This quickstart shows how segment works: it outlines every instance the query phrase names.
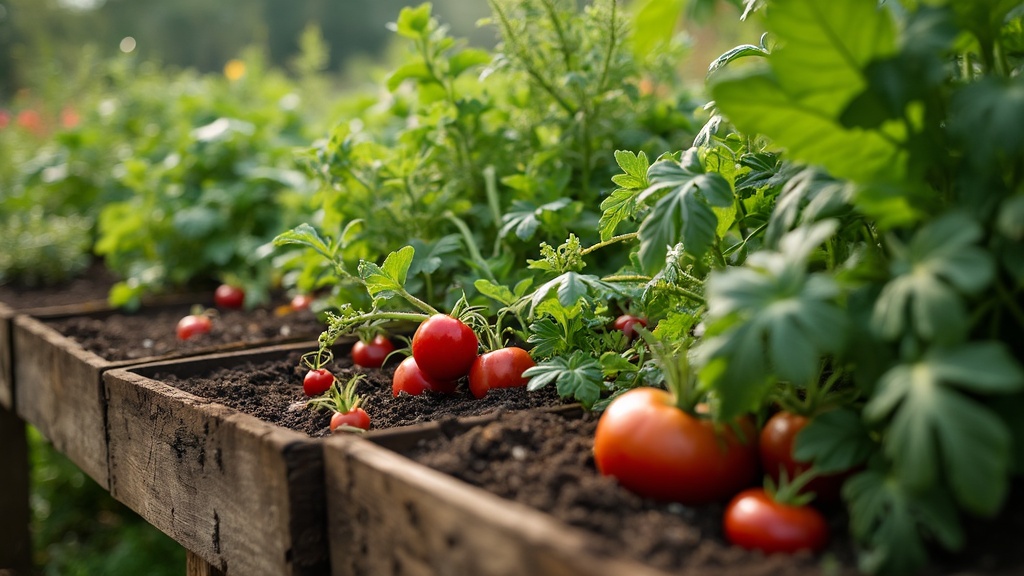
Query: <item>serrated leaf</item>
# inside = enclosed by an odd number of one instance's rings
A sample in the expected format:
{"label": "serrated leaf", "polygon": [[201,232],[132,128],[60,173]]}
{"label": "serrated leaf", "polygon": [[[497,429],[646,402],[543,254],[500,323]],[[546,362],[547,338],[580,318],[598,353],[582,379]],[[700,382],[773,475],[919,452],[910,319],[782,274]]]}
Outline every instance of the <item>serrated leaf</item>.
{"label": "serrated leaf", "polygon": [[416,257],[409,269],[408,274],[415,275],[422,273],[431,274],[437,271],[441,266],[446,258],[462,249],[462,240],[459,234],[449,234],[429,243],[415,240],[410,243],[415,250]]}
{"label": "serrated leaf", "polygon": [[304,223],[291,230],[280,234],[272,240],[275,246],[296,245],[300,245],[309,247],[326,256],[331,257],[332,250],[315,229],[307,223]]}
{"label": "serrated leaf", "polygon": [[509,306],[515,303],[518,299],[514,293],[508,287],[496,284],[486,279],[477,279],[474,283],[474,287],[483,295],[494,300],[503,305]]}
{"label": "serrated leaf", "polygon": [[531,314],[535,311],[539,305],[547,299],[552,291],[555,291],[559,303],[562,307],[571,308],[581,300],[587,298],[591,289],[603,293],[617,293],[617,289],[612,285],[602,281],[596,276],[569,271],[544,284],[536,290],[531,298]]}
{"label": "serrated leaf", "polygon": [[872,439],[858,412],[843,407],[817,415],[798,433],[794,444],[793,455],[796,460],[810,462],[823,474],[846,471],[863,464],[876,449],[876,444]]}
{"label": "serrated leaf", "polygon": [[732,62],[741,58],[754,56],[759,57],[764,57],[768,55],[768,51],[764,47],[749,44],[745,44],[733,48],[727,51],[710,63],[707,74],[711,74]]}
{"label": "serrated leaf", "polygon": [[359,265],[359,275],[365,282],[368,293],[374,298],[389,298],[404,288],[408,272],[416,252],[412,246],[406,246],[401,249],[389,254],[382,265],[378,266],[372,262],[362,261]]}
{"label": "serrated leaf", "polygon": [[511,210],[502,216],[503,225],[498,234],[503,237],[514,231],[517,237],[523,240],[528,240],[533,237],[537,229],[542,223],[541,219],[546,212],[556,212],[573,203],[571,198],[562,198],[539,206],[528,202],[518,200],[514,202]]}
{"label": "serrated leaf", "polygon": [[636,200],[642,189],[633,189],[617,188],[600,205],[602,212],[598,227],[603,242],[613,237],[619,224],[623,221],[635,216],[638,206]]}
{"label": "serrated leaf", "polygon": [[626,175],[630,176],[641,182],[641,186],[646,186],[647,174],[650,164],[649,160],[645,152],[634,153],[630,151],[622,150],[616,150],[614,156],[616,162]]}
{"label": "serrated leaf", "polygon": [[576,349],[568,358],[559,356],[530,368],[523,373],[524,377],[530,378],[527,388],[532,391],[539,389],[552,383],[556,383],[558,394],[564,398],[574,398],[589,410],[599,399],[603,386],[603,375],[599,361]]}

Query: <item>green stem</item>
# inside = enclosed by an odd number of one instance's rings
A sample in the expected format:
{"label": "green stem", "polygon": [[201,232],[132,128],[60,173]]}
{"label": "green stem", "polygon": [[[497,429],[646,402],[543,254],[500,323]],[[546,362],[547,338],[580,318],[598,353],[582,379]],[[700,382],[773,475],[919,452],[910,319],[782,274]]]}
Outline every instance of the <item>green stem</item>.
{"label": "green stem", "polygon": [[612,58],[618,43],[617,28],[617,0],[612,0],[611,5],[611,10],[608,49],[602,64],[602,68],[597,93],[600,94],[605,91]]}
{"label": "green stem", "polygon": [[496,171],[492,164],[484,168],[483,173],[486,194],[489,206],[492,212],[496,231],[495,240],[492,252],[492,258],[496,258],[500,255],[502,239],[500,234],[502,219],[502,214],[497,186]]}
{"label": "green stem", "polygon": [[620,242],[638,238],[638,233],[627,233],[611,237],[605,241],[600,242],[584,249],[581,251],[581,255],[584,256],[604,247]]}
{"label": "green stem", "polygon": [[667,284],[663,286],[659,286],[660,289],[675,293],[688,299],[695,303],[704,306],[706,302],[705,298],[694,292],[676,285],[671,284]]}
{"label": "green stem", "polygon": [[724,269],[728,267],[728,264],[722,251],[721,246],[720,239],[716,237],[715,241],[712,247],[712,255],[714,256],[716,263],[720,269]]}
{"label": "green stem", "polygon": [[476,263],[491,282],[498,284],[498,281],[491,271],[489,266],[482,256],[480,252],[475,239],[465,222],[450,212],[445,212],[444,217],[453,223],[458,229],[464,238],[468,250],[469,250],[471,258]]}
{"label": "green stem", "polygon": [[541,0],[544,7],[547,12],[559,41],[560,49],[563,62],[567,72],[573,70],[572,57],[572,49],[565,34],[554,6],[550,0]]}
{"label": "green stem", "polygon": [[435,315],[440,313],[439,311],[427,303],[414,296],[402,287],[395,291],[402,297],[415,307],[423,311],[429,315]]}
{"label": "green stem", "polygon": [[619,275],[611,275],[602,278],[602,281],[609,282],[623,282],[621,283],[632,282],[645,283],[651,281],[653,277],[637,274],[623,274]]}

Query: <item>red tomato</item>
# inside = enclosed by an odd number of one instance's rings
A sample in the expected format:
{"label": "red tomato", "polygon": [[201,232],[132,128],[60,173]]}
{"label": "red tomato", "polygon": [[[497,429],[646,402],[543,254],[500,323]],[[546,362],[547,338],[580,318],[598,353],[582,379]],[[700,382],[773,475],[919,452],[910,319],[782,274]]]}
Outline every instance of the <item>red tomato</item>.
{"label": "red tomato", "polygon": [[313,296],[302,294],[300,294],[293,297],[290,303],[291,308],[295,311],[304,310],[309,308],[313,300]]}
{"label": "red tomato", "polygon": [[245,294],[244,290],[238,287],[226,284],[222,284],[215,289],[214,297],[214,301],[217,307],[224,308],[232,308],[234,309],[241,308],[244,302]]}
{"label": "red tomato", "polygon": [[436,381],[453,381],[467,374],[478,355],[478,339],[472,329],[460,320],[444,314],[436,314],[421,323],[412,338],[412,354],[421,371]]}
{"label": "red tomato", "polygon": [[387,338],[382,335],[378,334],[370,342],[358,341],[352,347],[351,354],[354,364],[366,368],[378,368],[382,366],[387,356],[394,351],[394,345]]}
{"label": "red tomato", "polygon": [[[767,421],[760,434],[759,443],[760,458],[763,469],[777,484],[781,474],[781,470],[785,468],[787,479],[791,481],[811,467],[811,463],[796,461],[793,456],[793,451],[796,435],[811,421],[806,417],[784,411],[775,414]],[[840,497],[842,484],[850,474],[846,472],[819,476],[809,481],[800,493],[814,493],[818,502],[837,502]]]}
{"label": "red tomato", "polygon": [[628,391],[613,401],[601,416],[595,433],[594,456],[597,467],[603,474],[614,476],[626,488],[646,497],[692,505],[726,499],[755,482],[758,470],[754,427],[748,418],[738,421],[747,443],[741,441],[731,427],[723,426],[718,430],[710,420],[691,415],[673,406],[670,394],[662,389],[644,387]]}
{"label": "red tomato", "polygon": [[358,407],[346,413],[335,412],[330,421],[330,429],[333,433],[341,426],[349,426],[366,430],[370,429],[370,417],[362,408]]}
{"label": "red tomato", "polygon": [[648,327],[646,319],[631,315],[625,314],[616,318],[613,325],[615,329],[621,331],[631,342],[639,335],[634,326]]}
{"label": "red tomato", "polygon": [[212,321],[209,316],[202,314],[192,314],[182,318],[177,324],[176,331],[178,340],[187,340],[197,335],[209,333],[212,327]]}
{"label": "red tomato", "polygon": [[329,389],[334,382],[334,375],[328,370],[322,368],[320,369],[312,369],[308,371],[303,380],[303,389],[305,394],[311,397],[321,395]]}
{"label": "red tomato", "polygon": [[396,369],[393,375],[393,396],[396,397],[402,392],[415,396],[427,391],[431,391],[443,393],[454,393],[456,385],[454,381],[443,382],[434,380],[421,371],[415,358],[411,356],[405,359]]}
{"label": "red tomato", "polygon": [[828,524],[821,512],[811,506],[793,506],[777,502],[761,488],[752,488],[739,493],[727,506],[724,517],[724,529],[726,537],[730,542],[743,548],[760,550],[766,553],[793,553],[801,550],[820,551],[826,546],[829,536]]}
{"label": "red tomato", "polygon": [[474,397],[483,398],[490,389],[498,388],[525,387],[529,379],[522,376],[523,372],[536,364],[527,351],[517,347],[508,347],[486,353],[476,358],[469,372],[469,388]]}

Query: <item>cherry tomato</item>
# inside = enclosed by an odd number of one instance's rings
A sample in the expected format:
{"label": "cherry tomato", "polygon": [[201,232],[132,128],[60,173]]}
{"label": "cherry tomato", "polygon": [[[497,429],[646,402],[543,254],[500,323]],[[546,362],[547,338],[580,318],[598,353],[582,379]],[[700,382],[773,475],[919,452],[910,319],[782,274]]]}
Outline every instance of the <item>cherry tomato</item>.
{"label": "cherry tomato", "polygon": [[739,493],[727,506],[724,517],[724,529],[726,537],[730,542],[743,548],[760,550],[766,553],[793,553],[801,550],[820,551],[826,546],[829,536],[828,526],[823,514],[811,506],[795,506],[777,502],[761,488],[751,488]]}
{"label": "cherry tomato", "polygon": [[639,334],[635,329],[635,326],[647,327],[647,323],[646,319],[627,314],[623,314],[616,318],[613,325],[615,329],[620,331],[631,341],[635,339]]}
{"label": "cherry tomato", "polygon": [[[759,443],[760,458],[763,469],[777,484],[783,468],[786,472],[787,479],[791,481],[811,467],[811,463],[794,460],[793,451],[796,436],[810,421],[807,417],[783,411],[775,414],[766,422],[760,434]],[[850,472],[844,472],[815,477],[804,486],[800,493],[814,493],[817,501],[829,503],[839,501],[843,482],[850,476]]]}
{"label": "cherry tomato", "polygon": [[474,397],[483,398],[490,389],[498,388],[525,387],[529,379],[522,376],[523,372],[536,364],[527,351],[517,347],[508,347],[489,352],[479,356],[474,362],[469,373],[469,388]]}
{"label": "cherry tomato", "polygon": [[727,499],[754,482],[758,471],[754,426],[749,419],[738,420],[745,442],[741,440],[730,426],[716,427],[710,420],[691,415],[674,406],[670,394],[662,389],[644,387],[631,390],[612,401],[601,417],[595,433],[594,456],[597,467],[603,474],[614,476],[626,488],[646,497],[692,505]]}
{"label": "cherry tomato", "polygon": [[393,375],[393,396],[396,397],[402,392],[415,396],[427,391],[443,393],[454,393],[456,385],[454,381],[436,381],[422,372],[413,356],[409,356],[396,369]]}
{"label": "cherry tomato", "polygon": [[444,314],[436,314],[421,323],[412,338],[412,354],[422,372],[436,381],[453,381],[467,374],[478,355],[478,339],[472,329],[460,320]]}
{"label": "cherry tomato", "polygon": [[202,314],[192,314],[182,318],[177,324],[176,331],[178,340],[187,340],[197,335],[209,333],[212,328],[212,321],[209,316]]}
{"label": "cherry tomato", "polygon": [[290,303],[292,310],[297,311],[308,309],[312,303],[314,297],[304,294],[298,294],[293,297]]}
{"label": "cherry tomato", "polygon": [[331,431],[334,432],[341,426],[349,426],[366,430],[370,429],[370,417],[362,408],[358,407],[346,413],[336,412],[332,415],[329,426]]}
{"label": "cherry tomato", "polygon": [[370,342],[358,341],[352,347],[351,354],[354,364],[366,368],[378,368],[382,366],[386,358],[394,349],[392,342],[382,335],[378,334]]}
{"label": "cherry tomato", "polygon": [[321,368],[319,369],[312,369],[308,371],[303,380],[303,389],[305,394],[311,397],[320,395],[327,391],[334,382],[334,375],[326,369]]}
{"label": "cherry tomato", "polygon": [[227,284],[222,284],[216,288],[214,295],[214,301],[217,307],[222,308],[229,308],[236,309],[242,307],[245,299],[245,293],[243,289],[238,287]]}

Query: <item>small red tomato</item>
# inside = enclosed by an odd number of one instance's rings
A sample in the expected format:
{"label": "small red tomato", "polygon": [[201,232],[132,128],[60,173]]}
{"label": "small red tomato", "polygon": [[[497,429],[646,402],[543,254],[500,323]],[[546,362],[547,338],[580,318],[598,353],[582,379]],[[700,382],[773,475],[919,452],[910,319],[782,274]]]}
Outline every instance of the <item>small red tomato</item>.
{"label": "small red tomato", "polygon": [[828,526],[823,514],[811,506],[795,506],[777,502],[761,488],[751,488],[738,494],[727,506],[724,517],[724,529],[727,539],[733,544],[749,549],[760,550],[766,553],[793,553],[801,550],[820,551],[826,546],[829,536]]}
{"label": "small red tomato", "polygon": [[632,341],[639,335],[635,328],[638,325],[646,328],[647,324],[647,320],[639,317],[627,314],[623,314],[616,318],[613,325],[615,329],[620,331],[626,336],[628,340]]}
{"label": "small red tomato", "polygon": [[308,371],[303,380],[303,389],[305,394],[310,397],[321,395],[329,389],[334,382],[334,375],[328,370],[322,368],[320,369],[312,369]]}
{"label": "small red tomato", "polygon": [[243,289],[238,287],[227,284],[222,284],[216,288],[214,295],[214,301],[217,307],[236,309],[242,307],[245,299],[245,293]]}
{"label": "small red tomato", "polygon": [[391,341],[382,335],[378,334],[370,342],[358,341],[352,347],[351,354],[354,364],[366,368],[378,368],[382,366],[387,356],[394,351],[394,346]]}
{"label": "small red tomato", "polygon": [[314,297],[304,294],[298,294],[293,297],[290,303],[292,310],[297,311],[308,309],[312,303]]}
{"label": "small red tomato", "polygon": [[474,362],[469,373],[469,388],[474,397],[483,398],[490,389],[498,388],[525,387],[529,379],[522,376],[523,372],[536,365],[527,351],[517,347],[508,347],[489,352],[479,356]]}
{"label": "small red tomato", "polygon": [[397,397],[402,392],[415,396],[427,391],[443,393],[454,393],[456,385],[454,381],[443,382],[434,380],[421,371],[414,357],[410,356],[405,359],[396,369],[393,375],[393,396]]}
{"label": "small red tomato", "polygon": [[204,314],[192,314],[182,318],[177,324],[176,331],[178,340],[187,340],[197,335],[209,333],[212,327],[212,321],[210,317]]}
{"label": "small red tomato", "polygon": [[[782,469],[786,472],[787,479],[791,481],[811,467],[811,463],[794,460],[793,453],[796,436],[810,421],[807,417],[784,411],[774,414],[765,424],[759,436],[759,448],[761,463],[765,472],[778,484]],[[851,475],[847,471],[835,474],[821,475],[810,480],[799,493],[814,493],[818,502],[838,502],[843,482]]]}
{"label": "small red tomato", "polygon": [[603,474],[614,476],[624,487],[645,497],[691,505],[727,499],[755,481],[758,470],[754,425],[746,418],[738,421],[746,442],[742,441],[730,426],[716,427],[712,421],[689,414],[673,405],[671,395],[663,389],[644,387],[631,390],[615,399],[601,416],[595,433],[594,456],[597,467]]}
{"label": "small red tomato", "polygon": [[421,323],[412,339],[412,354],[422,372],[436,381],[453,381],[466,375],[477,357],[479,343],[477,337],[471,328],[460,320],[444,314],[436,314]]}
{"label": "small red tomato", "polygon": [[329,426],[331,431],[334,432],[341,426],[348,426],[365,430],[370,429],[370,417],[362,408],[358,407],[346,413],[335,412],[331,418]]}

